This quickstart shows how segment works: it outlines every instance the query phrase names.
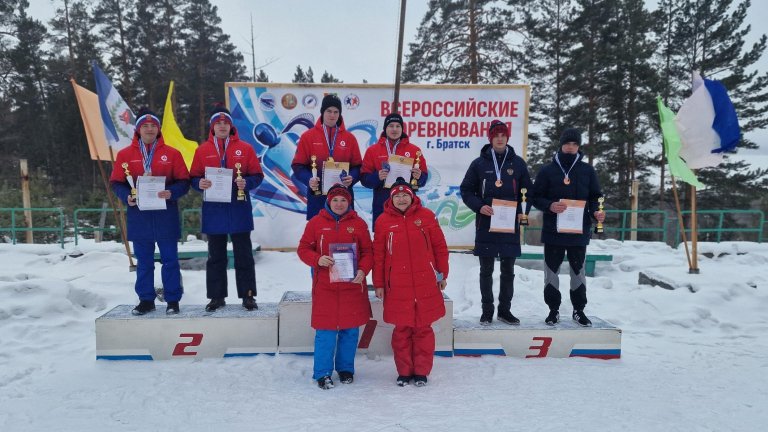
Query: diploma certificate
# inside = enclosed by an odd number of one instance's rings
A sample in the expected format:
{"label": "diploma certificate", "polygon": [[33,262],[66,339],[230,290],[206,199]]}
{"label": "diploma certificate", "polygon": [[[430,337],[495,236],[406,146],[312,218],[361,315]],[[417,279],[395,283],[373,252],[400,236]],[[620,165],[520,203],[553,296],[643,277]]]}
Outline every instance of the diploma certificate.
{"label": "diploma certificate", "polygon": [[138,176],[137,183],[137,204],[140,210],[144,211],[153,210],[164,210],[167,208],[165,199],[158,197],[158,193],[165,190],[165,176]]}
{"label": "diploma certificate", "polygon": [[583,234],[583,224],[584,210],[586,205],[586,201],[580,200],[573,200],[561,199],[560,202],[566,204],[567,208],[564,212],[557,215],[557,232],[562,233]]}
{"label": "diploma certificate", "polygon": [[411,170],[415,159],[402,156],[394,155],[390,155],[388,161],[389,167],[389,171],[384,184],[385,188],[391,188],[399,176],[402,177],[408,183],[411,179]]}
{"label": "diploma certificate", "polygon": [[349,162],[335,162],[323,161],[322,188],[322,194],[327,195],[329,189],[336,184],[342,184],[341,177],[342,172],[349,173],[350,167]]}
{"label": "diploma certificate", "polygon": [[231,202],[232,196],[233,170],[231,169],[215,167],[205,167],[205,178],[211,181],[212,185],[204,191],[204,201],[211,202]]}
{"label": "diploma certificate", "polygon": [[492,204],[493,214],[491,217],[489,232],[511,233],[515,233],[515,226],[517,214],[517,203],[518,202],[498,199],[493,199]]}

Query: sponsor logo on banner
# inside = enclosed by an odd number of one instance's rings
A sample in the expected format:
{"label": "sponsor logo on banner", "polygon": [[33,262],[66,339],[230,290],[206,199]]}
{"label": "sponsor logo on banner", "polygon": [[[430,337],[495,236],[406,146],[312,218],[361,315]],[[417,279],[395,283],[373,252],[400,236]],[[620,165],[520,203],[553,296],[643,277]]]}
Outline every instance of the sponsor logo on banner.
{"label": "sponsor logo on banner", "polygon": [[260,106],[262,110],[269,111],[273,111],[275,107],[275,96],[271,93],[267,92],[262,94],[259,98]]}
{"label": "sponsor logo on banner", "polygon": [[359,98],[356,94],[352,93],[351,93],[346,96],[345,95],[344,102],[345,108],[352,110],[354,110],[358,107],[360,103],[360,99]]}
{"label": "sponsor logo on banner", "polygon": [[313,94],[308,94],[302,97],[302,104],[305,108],[310,109],[314,109],[317,105],[317,97]]}
{"label": "sponsor logo on banner", "polygon": [[295,95],[291,93],[286,93],[281,99],[281,103],[284,108],[290,110],[294,109],[297,105],[297,99]]}

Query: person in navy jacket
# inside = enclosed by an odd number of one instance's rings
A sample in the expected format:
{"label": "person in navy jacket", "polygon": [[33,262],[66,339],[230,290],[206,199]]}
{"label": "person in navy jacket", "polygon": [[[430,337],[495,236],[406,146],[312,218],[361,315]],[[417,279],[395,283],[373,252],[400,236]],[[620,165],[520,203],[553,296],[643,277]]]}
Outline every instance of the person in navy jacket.
{"label": "person in navy jacket", "polygon": [[409,141],[409,137],[403,132],[404,124],[402,116],[396,112],[385,117],[384,124],[384,129],[377,143],[366,150],[361,171],[361,184],[365,187],[373,190],[372,213],[372,226],[375,227],[375,221],[383,211],[383,204],[389,197],[390,190],[384,186],[389,171],[387,166],[390,155],[396,155],[416,159],[419,152],[419,167],[414,166],[411,170],[411,177],[417,181],[417,187],[423,187],[428,179],[428,173],[426,161],[420,148]]}
{"label": "person in navy jacket", "polygon": [[[227,239],[231,237],[235,266],[235,275],[238,297],[242,299],[242,305],[248,310],[259,309],[255,300],[256,286],[254,261],[250,236],[254,226],[249,192],[260,185],[264,177],[256,153],[251,145],[239,139],[238,131],[233,124],[231,114],[225,107],[219,106],[212,111],[209,120],[209,138],[196,149],[191,169],[192,187],[199,191],[204,191],[212,186],[212,182],[205,178],[205,167],[229,168],[233,170],[231,202],[212,202],[204,201],[202,207],[202,232],[206,234],[208,239],[208,258],[206,268],[206,284],[207,296],[210,300],[205,311],[212,312],[226,304],[225,299],[228,294],[227,267]],[[245,199],[238,199],[238,191],[243,191]],[[237,175],[237,163],[240,167],[240,179]]]}
{"label": "person in navy jacket", "polygon": [[[314,352],[313,378],[321,389],[331,389],[334,385],[331,375],[335,368],[342,384],[352,384],[355,370],[354,362],[359,336],[359,327],[367,323],[372,314],[365,279],[373,264],[372,244],[367,225],[350,207],[351,195],[347,188],[339,184],[330,188],[325,207],[307,223],[297,249],[299,258],[313,269],[311,326],[316,330]],[[332,244],[355,245],[357,269],[354,279],[348,282],[332,281],[331,276],[335,262]]]}
{"label": "person in navy jacket", "polygon": [[[481,149],[480,156],[471,163],[460,186],[462,201],[476,214],[475,225],[476,229],[474,255],[479,256],[480,268],[480,286],[482,309],[480,324],[491,325],[494,312],[493,277],[495,258],[500,257],[500,282],[498,312],[497,316],[500,321],[513,325],[518,325],[519,321],[511,312],[511,303],[514,293],[514,262],[521,253],[520,243],[519,216],[522,212],[522,188],[531,191],[532,185],[526,162],[508,145],[509,135],[508,127],[501,121],[495,120],[490,123],[488,133],[489,143]],[[515,224],[515,233],[490,232],[490,224],[493,213],[492,203],[494,199],[516,201],[518,220]]]}
{"label": "person in navy jacket", "polygon": [[[161,275],[165,299],[167,303],[166,314],[179,314],[179,303],[183,292],[177,247],[177,242],[181,235],[179,213],[177,201],[189,191],[189,174],[180,152],[164,143],[160,130],[160,119],[146,107],[139,110],[135,125],[135,131],[131,145],[119,151],[116,157],[110,180],[112,190],[119,199],[127,205],[127,239],[132,241],[137,263],[135,290],[139,297],[140,303],[131,311],[135,315],[142,315],[155,310],[154,267],[154,252],[156,243],[160,253],[162,266]],[[131,192],[132,187],[128,179],[129,174],[134,186],[141,175],[165,176],[166,189],[159,192],[157,196],[166,200],[166,210],[140,210],[134,197]]]}
{"label": "person in navy jacket", "polygon": [[[573,308],[572,318],[581,326],[591,326],[591,322],[584,312],[587,302],[584,264],[586,256],[586,248],[590,241],[592,220],[603,222],[605,213],[598,211],[598,199],[602,194],[596,173],[592,166],[583,161],[583,155],[579,150],[581,143],[581,133],[578,129],[568,128],[562,132],[559,143],[560,147],[550,163],[542,167],[536,176],[532,202],[534,206],[543,212],[543,224],[541,234],[541,240],[544,245],[545,273],[544,299],[550,310],[545,323],[552,326],[558,323],[561,300],[558,272],[566,253],[570,267],[570,298]],[[581,233],[567,233],[558,231],[557,216],[566,210],[567,206],[561,199],[585,201]]]}
{"label": "person in navy jacket", "polygon": [[[321,102],[321,115],[314,127],[304,132],[300,137],[291,167],[293,171],[292,178],[296,184],[305,185],[307,202],[306,219],[309,220],[325,207],[326,195],[315,195],[313,191],[322,190],[323,162],[332,159],[337,162],[349,162],[350,166],[349,172],[344,178],[339,180],[352,194],[351,208],[354,209],[354,195],[351,188],[359,179],[362,160],[357,140],[354,135],[346,130],[341,114],[342,108],[341,100],[334,94],[327,94]],[[312,176],[312,156],[315,156],[317,174],[316,178]]]}

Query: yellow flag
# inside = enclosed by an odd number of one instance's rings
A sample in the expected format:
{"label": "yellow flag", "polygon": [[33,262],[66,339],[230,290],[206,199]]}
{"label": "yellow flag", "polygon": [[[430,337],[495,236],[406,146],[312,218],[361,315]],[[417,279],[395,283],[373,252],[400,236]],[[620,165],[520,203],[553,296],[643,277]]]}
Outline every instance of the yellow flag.
{"label": "yellow flag", "polygon": [[197,142],[186,139],[183,135],[174,117],[171,100],[174,84],[171,80],[163,114],[163,122],[161,131],[163,136],[164,142],[174,148],[180,151],[187,167],[190,170],[195,151],[198,146]]}
{"label": "yellow flag", "polygon": [[111,158],[105,135],[104,128],[101,117],[99,103],[97,94],[86,89],[77,84],[71,79],[86,134],[91,160],[111,161]]}

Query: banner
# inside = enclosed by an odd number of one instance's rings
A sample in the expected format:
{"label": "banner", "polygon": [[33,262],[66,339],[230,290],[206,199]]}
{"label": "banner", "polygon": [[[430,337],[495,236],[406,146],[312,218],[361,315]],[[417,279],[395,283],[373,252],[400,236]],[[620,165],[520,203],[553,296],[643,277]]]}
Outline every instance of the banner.
{"label": "banner", "polygon": [[[291,164],[299,137],[314,125],[319,116],[320,102],[325,94],[336,93],[343,102],[342,114],[346,128],[356,136],[363,156],[368,147],[376,143],[383,129],[383,118],[391,112],[393,86],[386,85],[231,83],[225,85],[227,103],[241,139],[251,144],[257,152],[265,174],[264,183],[251,194],[254,204],[255,240],[265,248],[295,248],[305,226],[306,200],[298,186],[291,181]],[[403,85],[400,92],[400,109],[410,141],[421,148],[429,169],[428,183],[417,192],[424,205],[436,213],[449,245],[453,247],[472,246],[474,242],[474,213],[462,203],[459,193],[459,186],[471,161],[480,155],[481,148],[488,143],[487,130],[491,120],[498,119],[507,124],[511,134],[509,143],[520,156],[526,158],[530,88],[526,85]],[[370,225],[372,191],[358,184],[354,186],[355,209]]]}
{"label": "banner", "polygon": [[183,157],[186,167],[190,169],[198,143],[194,141],[186,139],[180,129],[175,119],[172,103],[172,97],[174,86],[174,82],[170,81],[169,88],[163,113],[162,132],[163,139],[166,144],[180,151]]}
{"label": "banner", "polygon": [[115,153],[121,149],[130,145],[133,137],[135,116],[109,79],[94,61],[92,64],[98,97],[103,126],[108,145],[112,147]]}
{"label": "banner", "polygon": [[110,162],[112,160],[106,140],[99,110],[98,95],[75,83],[75,80],[70,80],[73,86],[75,94],[78,104],[88,143],[90,156],[91,160],[98,160]]}

